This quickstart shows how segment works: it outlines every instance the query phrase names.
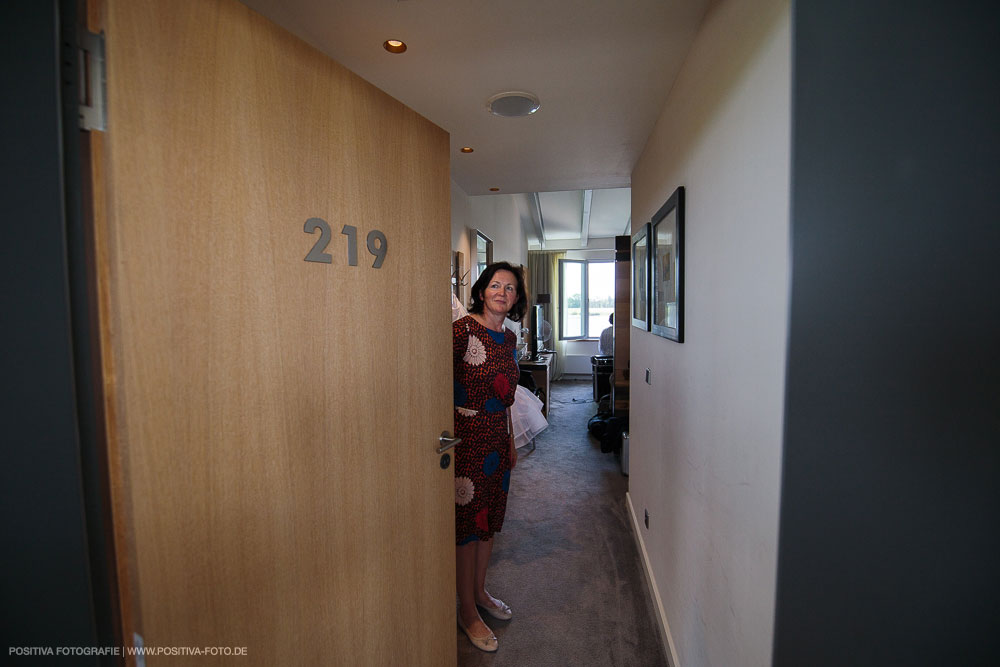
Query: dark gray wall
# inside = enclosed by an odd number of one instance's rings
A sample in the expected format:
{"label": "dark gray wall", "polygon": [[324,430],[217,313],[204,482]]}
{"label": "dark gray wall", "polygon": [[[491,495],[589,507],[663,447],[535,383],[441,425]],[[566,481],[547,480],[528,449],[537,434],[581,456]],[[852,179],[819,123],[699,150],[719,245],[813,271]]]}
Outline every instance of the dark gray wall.
{"label": "dark gray wall", "polygon": [[793,13],[792,281],[774,665],[999,665],[1000,481],[1000,156],[1000,16],[994,2],[807,1],[795,2]]}
{"label": "dark gray wall", "polygon": [[[60,114],[59,13],[55,2],[17,0],[0,3],[0,89],[5,94],[0,116],[4,147],[0,152],[0,181],[3,185],[2,220],[0,227],[0,347],[3,393],[0,403],[0,430],[4,458],[0,480],[3,545],[0,549],[3,618],[0,624],[2,660],[10,660],[8,646],[99,646],[90,579],[87,533],[76,409],[77,402],[71,331]],[[57,664],[96,664],[96,659],[59,660]],[[44,658],[24,659],[29,664],[49,664]]]}

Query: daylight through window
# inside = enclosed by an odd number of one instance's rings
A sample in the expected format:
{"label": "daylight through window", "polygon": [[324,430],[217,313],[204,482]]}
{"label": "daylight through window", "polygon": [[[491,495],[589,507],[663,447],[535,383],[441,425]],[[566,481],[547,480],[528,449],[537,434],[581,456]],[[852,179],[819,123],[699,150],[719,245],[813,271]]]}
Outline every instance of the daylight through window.
{"label": "daylight through window", "polygon": [[609,260],[560,260],[560,339],[598,338],[601,331],[609,325],[609,316],[614,310],[614,262]]}

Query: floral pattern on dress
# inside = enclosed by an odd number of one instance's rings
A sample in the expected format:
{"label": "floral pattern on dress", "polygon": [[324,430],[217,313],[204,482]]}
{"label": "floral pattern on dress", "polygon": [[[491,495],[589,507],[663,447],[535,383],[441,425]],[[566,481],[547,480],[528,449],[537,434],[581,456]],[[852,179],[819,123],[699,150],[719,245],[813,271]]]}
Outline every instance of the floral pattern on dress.
{"label": "floral pattern on dress", "polygon": [[497,394],[505,397],[510,390],[510,383],[506,375],[498,374],[494,380],[493,386]]}
{"label": "floral pattern on dress", "polygon": [[458,506],[465,506],[470,502],[474,496],[475,489],[472,480],[467,477],[455,477],[455,501]]}
{"label": "floral pattern on dress", "polygon": [[485,402],[484,406],[485,412],[496,413],[501,413],[506,411],[507,407],[499,398],[490,398]]}
{"label": "floral pattern on dress", "polygon": [[500,463],[500,457],[499,452],[493,451],[486,456],[483,463],[483,472],[486,477],[489,477],[493,475]]}
{"label": "floral pattern on dress", "polygon": [[[516,336],[511,330],[493,331],[470,315],[453,321],[453,361],[455,389],[454,434],[463,440],[454,450],[456,545],[462,545],[478,540],[489,540],[502,529],[506,510],[510,476],[510,436],[507,410],[513,403],[519,373],[516,358]],[[470,496],[463,478],[468,479],[472,487]]]}
{"label": "floral pattern on dress", "polygon": [[489,511],[489,507],[483,507],[476,515],[475,519],[476,527],[480,530],[485,532],[489,531],[489,524],[488,519]]}
{"label": "floral pattern on dress", "polygon": [[482,342],[475,335],[470,335],[467,349],[463,359],[467,363],[473,366],[481,366],[486,360],[486,351]]}

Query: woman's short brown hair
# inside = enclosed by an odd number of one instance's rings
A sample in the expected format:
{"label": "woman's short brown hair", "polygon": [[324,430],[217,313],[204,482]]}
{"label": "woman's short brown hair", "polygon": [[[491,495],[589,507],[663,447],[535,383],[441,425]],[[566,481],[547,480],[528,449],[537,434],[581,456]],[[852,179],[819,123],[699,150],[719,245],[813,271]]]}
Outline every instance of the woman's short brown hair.
{"label": "woman's short brown hair", "polygon": [[523,272],[520,266],[515,266],[507,262],[497,262],[487,266],[477,279],[471,290],[473,302],[469,312],[476,314],[482,314],[484,306],[483,292],[498,271],[504,270],[510,272],[515,276],[517,284],[517,301],[508,312],[507,318],[518,323],[526,313],[528,300],[524,282]]}

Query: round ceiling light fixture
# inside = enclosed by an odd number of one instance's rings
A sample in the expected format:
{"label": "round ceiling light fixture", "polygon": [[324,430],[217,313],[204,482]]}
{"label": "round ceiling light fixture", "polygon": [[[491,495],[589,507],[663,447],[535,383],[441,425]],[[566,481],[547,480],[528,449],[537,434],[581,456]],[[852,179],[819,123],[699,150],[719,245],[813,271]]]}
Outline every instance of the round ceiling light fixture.
{"label": "round ceiling light fixture", "polygon": [[460,152],[466,154],[474,152],[474,151],[473,147],[465,146],[460,148]]}
{"label": "round ceiling light fixture", "polygon": [[540,108],[540,102],[537,96],[531,93],[522,91],[506,91],[492,96],[487,102],[487,108],[492,114],[505,117],[515,117],[526,116],[534,113]]}
{"label": "round ceiling light fixture", "polygon": [[489,190],[491,192],[496,192],[500,191],[500,188],[498,187],[490,187]]}
{"label": "round ceiling light fixture", "polygon": [[390,53],[397,54],[405,52],[407,48],[406,44],[400,40],[390,39],[383,42],[383,48]]}

